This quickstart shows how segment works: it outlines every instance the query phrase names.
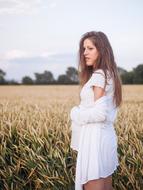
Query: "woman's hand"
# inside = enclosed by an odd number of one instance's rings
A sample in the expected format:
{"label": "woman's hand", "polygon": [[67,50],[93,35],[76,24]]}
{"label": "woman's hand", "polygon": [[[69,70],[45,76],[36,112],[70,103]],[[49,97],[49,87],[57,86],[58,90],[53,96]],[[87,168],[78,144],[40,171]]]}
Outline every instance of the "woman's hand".
{"label": "woman's hand", "polygon": [[79,111],[79,107],[78,106],[74,106],[71,110],[70,113],[70,117],[72,121],[76,121],[78,119],[76,119]]}

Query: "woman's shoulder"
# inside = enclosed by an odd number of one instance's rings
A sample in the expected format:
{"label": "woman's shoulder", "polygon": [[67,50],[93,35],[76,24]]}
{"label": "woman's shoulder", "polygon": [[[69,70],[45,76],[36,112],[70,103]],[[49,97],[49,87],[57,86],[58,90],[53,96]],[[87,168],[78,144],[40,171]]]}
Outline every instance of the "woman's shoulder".
{"label": "woman's shoulder", "polygon": [[99,80],[99,81],[103,80],[104,82],[105,78],[105,74],[103,70],[102,69],[98,69],[94,71],[93,72],[91,78],[91,80]]}
{"label": "woman's shoulder", "polygon": [[104,88],[105,84],[105,78],[104,71],[101,69],[97,69],[97,70],[93,72],[91,77],[88,82],[87,85],[92,86],[98,86]]}
{"label": "woman's shoulder", "polygon": [[102,79],[100,78],[105,79],[105,75],[103,70],[102,69],[98,69],[92,72],[91,80],[92,78],[94,81],[95,78],[100,80]]}
{"label": "woman's shoulder", "polygon": [[105,75],[105,74],[103,69],[96,69],[98,70],[94,70],[93,73],[94,74],[100,74]]}
{"label": "woman's shoulder", "polygon": [[[105,78],[105,73],[103,69],[98,69],[94,71],[93,71],[92,75],[95,76],[99,76],[99,75]],[[112,79],[111,75],[108,69],[106,72],[107,81],[108,80]]]}
{"label": "woman's shoulder", "polygon": [[97,69],[97,70],[93,72],[91,79],[91,81],[92,83],[101,84],[101,86],[105,86],[104,85],[106,82],[106,91],[108,91],[112,90],[114,82],[113,84],[113,80],[109,72],[110,71],[107,71],[106,76],[105,78],[105,74],[103,69]]}

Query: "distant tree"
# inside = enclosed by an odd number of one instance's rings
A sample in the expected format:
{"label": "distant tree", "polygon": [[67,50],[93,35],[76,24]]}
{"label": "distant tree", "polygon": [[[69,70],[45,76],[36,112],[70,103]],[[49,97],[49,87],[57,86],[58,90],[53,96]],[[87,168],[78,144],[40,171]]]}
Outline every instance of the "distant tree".
{"label": "distant tree", "polygon": [[132,71],[128,71],[130,72],[126,72],[122,74],[121,75],[122,83],[125,84],[133,84],[134,76],[134,72]]}
{"label": "distant tree", "polygon": [[1,68],[0,70],[0,84],[5,84],[5,82],[6,82],[4,78],[6,74]]}
{"label": "distant tree", "polygon": [[117,67],[119,73],[123,84],[133,84],[134,71],[133,73],[133,71],[129,71],[129,72],[126,70],[120,67]]}
{"label": "distant tree", "polygon": [[26,76],[22,78],[22,83],[24,84],[28,84],[29,85],[34,83],[34,82],[31,77],[27,76]]}
{"label": "distant tree", "polygon": [[6,84],[11,85],[19,85],[20,83],[13,79],[11,80],[6,81]]}
{"label": "distant tree", "polygon": [[117,69],[120,75],[122,75],[126,73],[128,72],[124,69],[120,67],[117,67]]}
{"label": "distant tree", "polygon": [[49,71],[44,71],[44,73],[34,73],[35,75],[36,80],[35,81],[36,84],[50,84],[54,82],[55,80],[52,73]]}
{"label": "distant tree", "polygon": [[133,69],[134,75],[133,83],[136,84],[143,84],[143,64],[139,64],[136,68]]}
{"label": "distant tree", "polygon": [[78,80],[78,72],[76,68],[72,67],[68,67],[66,71],[67,78],[68,77],[71,81],[72,82],[76,82],[77,84]]}
{"label": "distant tree", "polygon": [[61,75],[59,75],[57,81],[57,83],[63,84],[67,84],[71,83],[71,81],[67,75],[63,74]]}

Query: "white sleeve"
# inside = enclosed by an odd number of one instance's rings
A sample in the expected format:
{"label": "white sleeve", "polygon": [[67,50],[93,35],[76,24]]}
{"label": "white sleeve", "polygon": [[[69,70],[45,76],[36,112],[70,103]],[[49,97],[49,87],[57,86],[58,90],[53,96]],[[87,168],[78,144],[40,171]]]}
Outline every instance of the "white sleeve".
{"label": "white sleeve", "polygon": [[82,126],[77,124],[72,121],[71,124],[71,140],[70,147],[74,150],[78,151],[79,145],[79,143],[81,131],[82,127],[81,129]]}
{"label": "white sleeve", "polygon": [[[79,106],[75,106],[71,111],[71,120],[77,123],[82,125],[87,123],[104,122],[106,120],[107,116],[107,111],[108,113],[107,107],[108,109],[106,98],[107,98],[106,96],[102,96],[102,97],[98,99],[94,102],[93,107],[88,108],[84,109],[83,109]],[[103,88],[104,88],[105,84],[105,75],[103,71],[104,70],[98,69],[97,71],[93,73],[91,77],[89,82],[89,86],[97,86]]]}
{"label": "white sleeve", "polygon": [[92,74],[89,85],[92,86],[97,86],[103,88],[104,88],[105,84],[105,75],[103,71],[103,70],[100,69],[96,71]]}
{"label": "white sleeve", "polygon": [[93,106],[93,107],[86,108],[86,109],[79,106],[75,106],[71,111],[71,120],[81,125],[87,124],[87,123],[104,122],[106,120],[108,112],[107,105],[107,100],[106,102],[107,97],[105,96],[103,96],[97,100],[96,101]]}

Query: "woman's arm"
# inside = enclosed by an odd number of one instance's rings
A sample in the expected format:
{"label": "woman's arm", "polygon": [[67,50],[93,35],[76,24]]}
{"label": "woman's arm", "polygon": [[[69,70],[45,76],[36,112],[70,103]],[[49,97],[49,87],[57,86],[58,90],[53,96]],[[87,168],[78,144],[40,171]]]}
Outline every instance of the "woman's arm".
{"label": "woman's arm", "polygon": [[89,123],[102,122],[104,122],[106,120],[107,116],[107,97],[105,96],[105,92],[103,88],[94,86],[93,88],[94,94],[94,102],[93,107],[87,108],[83,108],[80,106],[74,106],[71,111],[70,116],[72,121],[81,125]]}
{"label": "woman's arm", "polygon": [[95,101],[105,95],[105,90],[102,88],[97,86],[93,86],[94,96],[94,101]]}

